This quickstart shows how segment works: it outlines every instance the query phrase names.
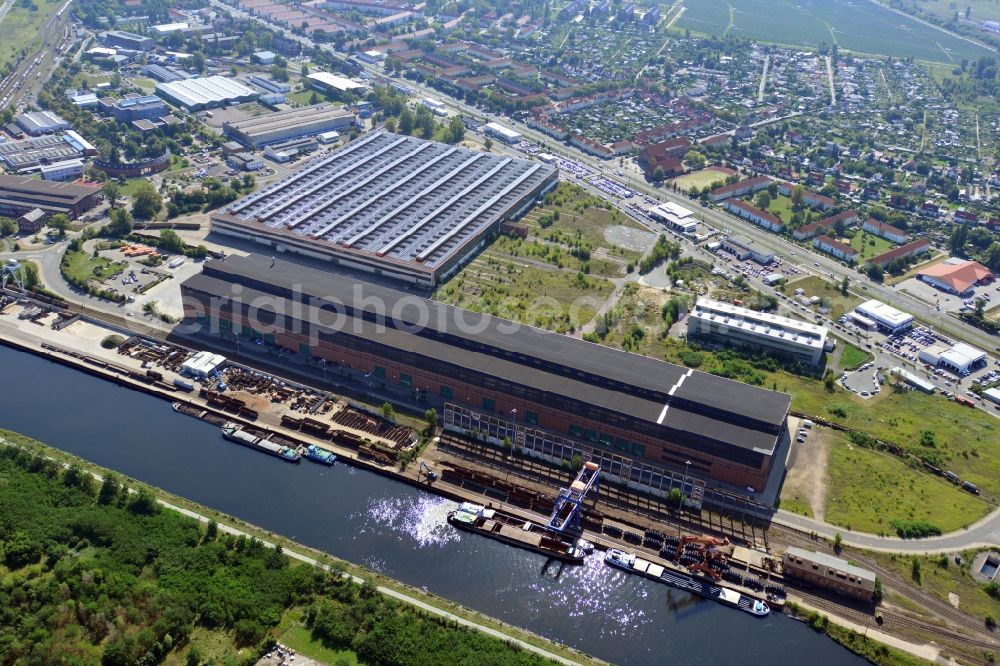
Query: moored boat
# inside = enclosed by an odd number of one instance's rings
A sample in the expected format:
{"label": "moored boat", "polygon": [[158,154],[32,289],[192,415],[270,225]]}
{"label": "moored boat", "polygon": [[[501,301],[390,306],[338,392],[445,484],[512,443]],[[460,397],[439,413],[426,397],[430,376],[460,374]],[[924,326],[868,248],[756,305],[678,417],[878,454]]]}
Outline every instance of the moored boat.
{"label": "moored boat", "polygon": [[222,434],[225,439],[279,458],[288,462],[297,463],[301,461],[301,454],[296,450],[289,447],[277,444],[256,436],[242,429],[242,426],[231,422],[228,422],[222,426]]}
{"label": "moored boat", "polygon": [[567,539],[556,533],[551,532],[539,525],[496,509],[485,507],[465,501],[458,509],[449,513],[447,519],[448,523],[458,529],[479,534],[512,545],[536,552],[569,563],[582,563],[586,556],[585,551],[577,546],[574,539]]}
{"label": "moored boat", "polygon": [[663,566],[641,559],[634,554],[610,547],[605,555],[604,561],[608,565],[630,573],[635,573],[693,594],[730,606],[759,617],[764,617],[770,613],[770,608],[766,602],[749,597],[729,588],[718,586],[677,571],[667,569]]}
{"label": "moored boat", "polygon": [[306,450],[304,456],[309,460],[324,465],[331,466],[337,461],[337,456],[333,453],[325,449],[313,445],[309,445]]}

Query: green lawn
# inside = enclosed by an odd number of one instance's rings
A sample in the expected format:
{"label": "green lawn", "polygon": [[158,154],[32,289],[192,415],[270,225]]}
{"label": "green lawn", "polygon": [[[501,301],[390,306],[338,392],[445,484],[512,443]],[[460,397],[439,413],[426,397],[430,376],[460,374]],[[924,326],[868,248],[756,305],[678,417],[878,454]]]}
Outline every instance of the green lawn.
{"label": "green lawn", "polygon": [[852,370],[867,362],[873,358],[872,354],[857,347],[849,343],[843,343],[843,346],[840,359],[840,367],[845,370]]}
{"label": "green lawn", "polygon": [[791,199],[787,196],[779,194],[773,197],[768,210],[773,214],[779,217],[785,224],[789,224],[793,215]]}
{"label": "green lawn", "polygon": [[783,493],[780,499],[780,508],[787,511],[811,518],[813,517],[813,513],[808,501],[796,495],[787,496]]}
{"label": "green lawn", "polygon": [[275,632],[275,639],[279,642],[304,656],[330,666],[355,666],[359,663],[356,654],[350,650],[339,650],[328,648],[321,642],[313,638],[309,629],[303,624],[303,609],[295,608],[286,612]]}
{"label": "green lawn", "polygon": [[894,245],[889,241],[880,237],[859,230],[850,241],[850,246],[859,252],[861,256],[858,261],[863,262],[872,257],[889,251]]}
{"label": "green lawn", "polygon": [[688,192],[692,187],[696,187],[700,190],[717,184],[721,184],[725,182],[727,174],[707,168],[699,171],[695,171],[676,178],[670,181],[672,185],[676,185],[680,191]]}
{"label": "green lawn", "polygon": [[894,519],[924,520],[937,526],[944,532],[958,530],[972,523],[990,508],[983,501],[937,476],[912,469],[894,456],[853,445],[838,432],[833,438],[828,466],[829,484],[825,512],[825,521],[851,529],[876,533],[895,534],[890,522]]}
{"label": "green lawn", "polygon": [[156,83],[153,79],[139,77],[131,79],[131,82],[135,85],[145,90],[151,90],[155,89]]}
{"label": "green lawn", "polygon": [[[920,587],[943,601],[950,603],[949,593],[959,596],[959,608],[975,617],[984,618],[989,614],[1000,621],[1000,601],[990,597],[986,592],[983,585],[972,578],[969,572],[970,565],[977,551],[966,551],[961,554],[963,564],[957,565],[953,558],[942,560],[941,556],[921,556],[921,577]],[[876,553],[868,554],[880,563],[893,571],[906,580],[910,580],[912,568],[911,558],[892,554]],[[925,610],[919,607],[912,610],[919,612]]]}
{"label": "green lawn", "polygon": [[845,297],[840,290],[840,285],[832,283],[817,276],[810,276],[796,280],[785,285],[782,290],[787,296],[793,296],[798,288],[804,289],[806,297],[816,296],[828,303],[831,309],[831,318],[836,319],[854,308],[865,300],[849,293]]}
{"label": "green lawn", "polygon": [[150,182],[148,178],[143,177],[139,177],[127,180],[125,184],[121,186],[120,196],[133,196],[143,181],[144,182]]}
{"label": "green lawn", "polygon": [[69,278],[81,282],[93,279],[104,280],[119,271],[127,268],[127,262],[114,262],[104,256],[99,256],[95,259],[87,252],[67,252],[65,256],[68,261],[63,267],[63,273]]}
{"label": "green lawn", "polygon": [[[887,385],[877,398],[864,400],[838,387],[830,394],[815,380],[789,376],[778,380],[779,390],[785,390],[793,394],[793,410],[827,419],[897,444],[916,455],[936,460],[941,468],[952,470],[962,478],[977,484],[986,496],[1000,497],[1000,420],[980,410],[968,408],[942,398],[913,391],[898,391]],[[934,432],[934,447],[921,445],[923,431]],[[984,513],[986,506],[982,504],[982,509],[965,520],[970,523]]]}

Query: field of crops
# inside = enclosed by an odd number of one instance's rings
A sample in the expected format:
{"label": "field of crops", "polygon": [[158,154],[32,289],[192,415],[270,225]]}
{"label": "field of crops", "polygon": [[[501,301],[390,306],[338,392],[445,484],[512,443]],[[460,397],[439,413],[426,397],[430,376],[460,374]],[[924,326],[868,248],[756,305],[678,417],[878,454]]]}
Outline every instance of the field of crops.
{"label": "field of crops", "polygon": [[853,51],[947,63],[958,63],[964,58],[972,59],[991,54],[988,50],[894,12],[870,0],[727,0],[690,0],[685,3],[686,11],[675,27],[702,33],[752,37],[764,41],[814,48],[823,42]]}

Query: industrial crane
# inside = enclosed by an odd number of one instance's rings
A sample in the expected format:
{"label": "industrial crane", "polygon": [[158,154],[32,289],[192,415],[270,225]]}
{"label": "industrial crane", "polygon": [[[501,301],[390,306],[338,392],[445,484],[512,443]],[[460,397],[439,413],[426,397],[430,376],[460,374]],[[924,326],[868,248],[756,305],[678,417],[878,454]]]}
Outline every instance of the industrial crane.
{"label": "industrial crane", "polygon": [[688,568],[693,571],[697,571],[709,576],[715,580],[720,580],[728,565],[728,560],[734,550],[726,537],[718,538],[709,536],[685,535],[678,542],[676,554],[678,560],[684,554],[685,546],[689,544],[695,544],[699,546],[698,551],[701,559],[692,564]]}
{"label": "industrial crane", "polygon": [[586,462],[572,484],[567,488],[560,489],[547,526],[550,531],[564,532],[568,530],[581,531],[580,523],[582,506],[588,493],[599,488],[600,472],[599,464],[592,462]]}
{"label": "industrial crane", "polygon": [[0,288],[6,289],[8,282],[12,279],[14,283],[20,291],[24,292],[23,271],[23,267],[16,259],[8,259],[0,272]]}

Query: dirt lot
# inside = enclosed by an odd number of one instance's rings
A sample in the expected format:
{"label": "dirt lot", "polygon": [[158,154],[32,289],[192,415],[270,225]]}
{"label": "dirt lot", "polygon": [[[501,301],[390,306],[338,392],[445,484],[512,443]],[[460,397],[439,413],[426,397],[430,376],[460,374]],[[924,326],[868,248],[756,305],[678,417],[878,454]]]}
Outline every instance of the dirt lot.
{"label": "dirt lot", "polygon": [[[782,507],[802,514],[801,508],[808,508],[815,519],[823,520],[828,483],[827,468],[832,431],[814,425],[803,444],[793,441],[787,464],[787,472],[781,493]],[[790,427],[794,426],[793,436],[798,427],[798,419],[790,419]]]}

